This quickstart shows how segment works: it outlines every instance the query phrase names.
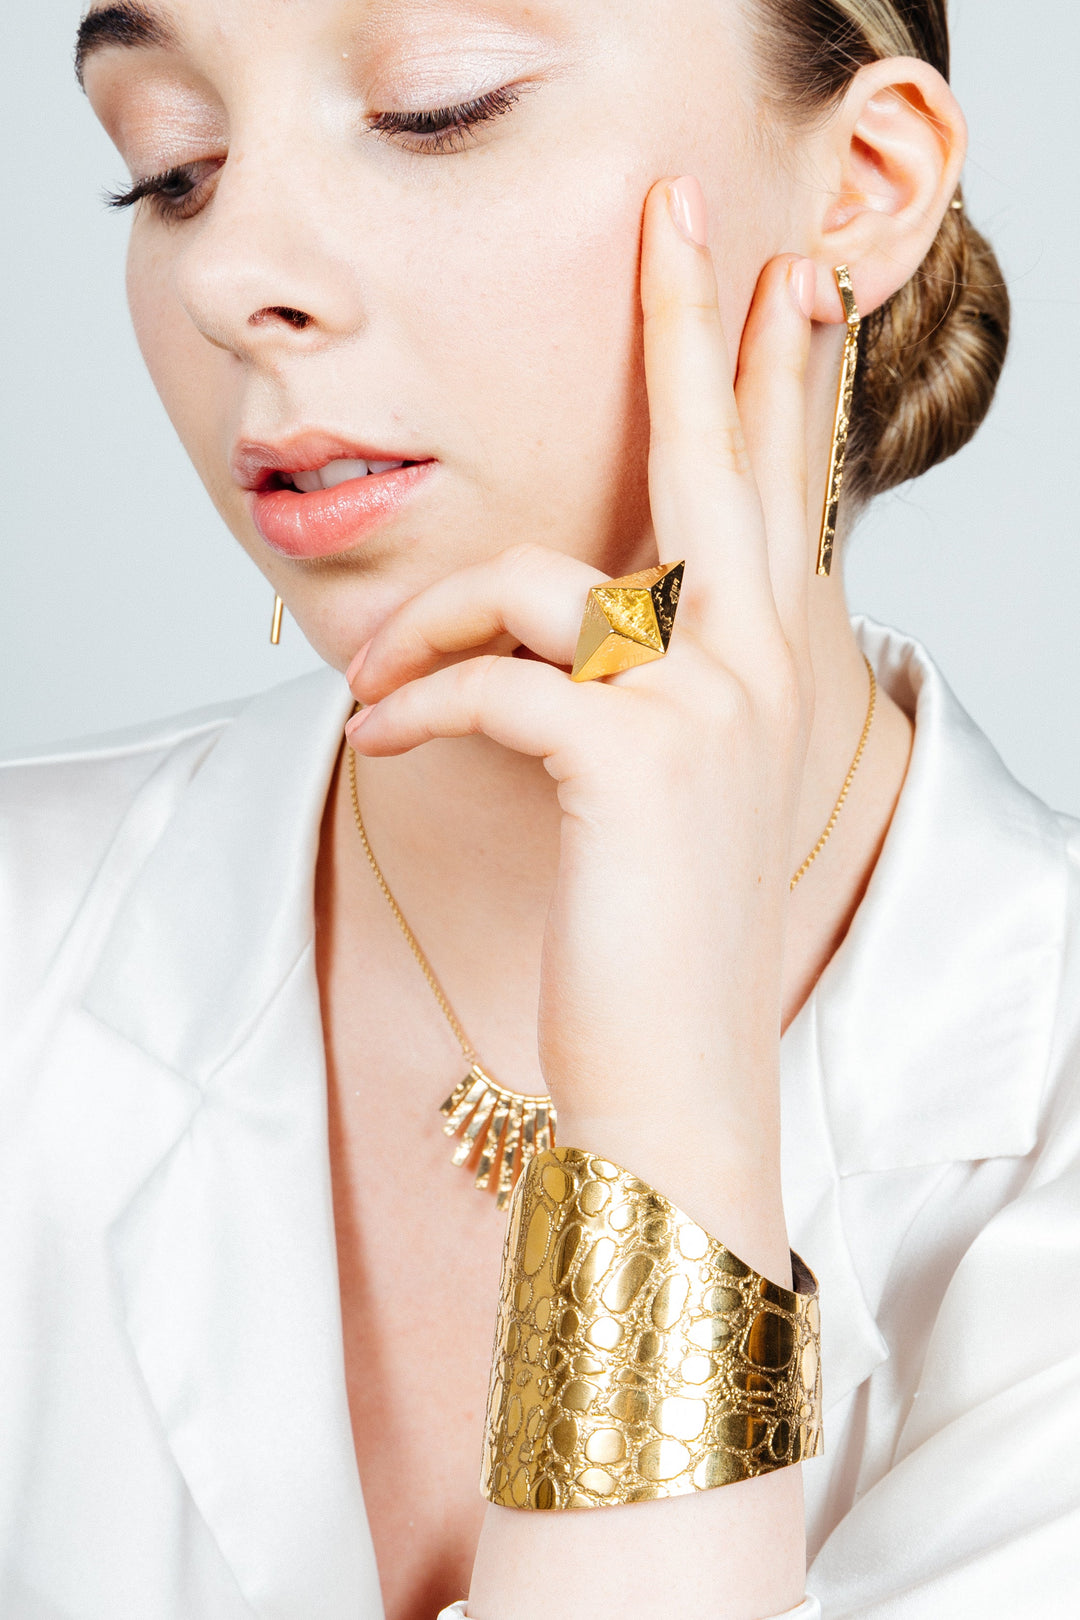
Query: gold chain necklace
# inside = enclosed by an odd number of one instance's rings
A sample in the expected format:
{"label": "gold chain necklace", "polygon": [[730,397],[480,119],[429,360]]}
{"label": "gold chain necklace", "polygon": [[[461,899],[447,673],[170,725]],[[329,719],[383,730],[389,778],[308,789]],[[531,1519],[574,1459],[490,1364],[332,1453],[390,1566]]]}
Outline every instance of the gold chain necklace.
{"label": "gold chain necklace", "polygon": [[864,659],[869,678],[869,701],[864,725],[857,749],[838,798],[828,822],[816,845],[790,881],[790,890],[793,891],[824,849],[834,831],[863,757],[875,715],[877,702],[877,682],[874,670],[865,654]]}
{"label": "gold chain necklace", "polygon": [[[476,1156],[476,1188],[494,1191],[498,1208],[506,1206],[523,1167],[534,1154],[553,1146],[557,1111],[548,1095],[525,1095],[505,1089],[485,1072],[430,963],[388,885],[369,842],[359,803],[355,751],[348,752],[348,774],[353,815],[363,850],[376,881],[438,1005],[451,1028],[470,1069],[440,1107],[445,1135],[460,1137],[453,1153],[453,1164],[463,1166]],[[819,841],[790,881],[792,892],[831,839],[862,759],[876,710],[877,681],[869,661],[865,659],[870,681],[869,705],[859,744],[834,809]]]}

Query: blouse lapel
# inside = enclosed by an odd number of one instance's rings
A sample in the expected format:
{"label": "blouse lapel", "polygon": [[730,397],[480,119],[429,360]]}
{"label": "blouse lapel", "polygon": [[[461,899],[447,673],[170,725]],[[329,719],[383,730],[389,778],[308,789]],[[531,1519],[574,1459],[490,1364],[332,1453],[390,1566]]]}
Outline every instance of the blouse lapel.
{"label": "blouse lapel", "polygon": [[889,1350],[863,1293],[841,1217],[832,1125],[828,1112],[820,1050],[816,997],[811,997],[784,1035],[781,1047],[782,1167],[785,1212],[792,1245],[808,1261],[817,1276],[823,1301],[821,1358],[824,1414],[828,1413],[888,1358]]}
{"label": "blouse lapel", "polygon": [[268,1620],[348,1620],[383,1612],[353,1450],[344,1377],[327,1136],[324,1057],[313,943],[312,880],[322,806],[351,702],[339,678],[322,672],[255,700],[227,726],[188,788],[117,921],[83,1005],[141,1057],[146,1091],[175,1091],[174,1123],[111,1234],[126,1327],[151,1400],[194,1500],[253,1610]]}
{"label": "blouse lapel", "polygon": [[889,1356],[888,1347],[866,1302],[840,1214],[840,1187],[843,1177],[907,1167],[1026,1154],[1035,1143],[1062,965],[1067,896],[1063,833],[1057,817],[1012,779],[918,643],[860,619],[855,627],[884,687],[918,721],[909,775],[886,843],[851,930],[781,1043],[785,1207],[793,1243],[813,1264],[822,1287],[822,1359],[825,1410],[836,1406]]}
{"label": "blouse lapel", "polygon": [[821,1056],[840,1175],[1027,1154],[1036,1141],[1064,956],[1068,868],[1060,819],[1013,779],[918,643],[861,620],[860,637],[886,688],[917,720],[913,756],[897,812],[862,905],[817,988]]}

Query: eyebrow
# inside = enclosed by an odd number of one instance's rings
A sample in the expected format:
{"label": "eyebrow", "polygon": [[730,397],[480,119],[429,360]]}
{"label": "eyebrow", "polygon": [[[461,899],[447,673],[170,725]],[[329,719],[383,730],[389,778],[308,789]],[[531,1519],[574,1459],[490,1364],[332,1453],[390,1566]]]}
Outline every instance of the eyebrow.
{"label": "eyebrow", "polygon": [[129,48],[160,48],[170,46],[175,40],[174,32],[163,19],[134,0],[115,0],[110,4],[91,11],[82,19],[77,32],[74,55],[76,79],[82,86],[85,64],[95,50],[117,46]]}

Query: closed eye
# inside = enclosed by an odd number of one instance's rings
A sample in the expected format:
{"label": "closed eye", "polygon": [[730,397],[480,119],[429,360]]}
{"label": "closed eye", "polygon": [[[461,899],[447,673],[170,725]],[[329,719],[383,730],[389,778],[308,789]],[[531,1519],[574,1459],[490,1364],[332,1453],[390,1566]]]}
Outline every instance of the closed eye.
{"label": "closed eye", "polygon": [[[522,86],[503,86],[461,104],[414,112],[383,112],[369,119],[369,128],[383,138],[403,142],[408,150],[430,153],[445,153],[465,150],[474,129],[509,112],[521,97]],[[147,198],[160,218],[176,221],[192,217],[206,203],[206,186],[224,160],[209,160],[174,167],[140,180],[129,188],[105,193],[105,202],[110,208],[127,209]]]}
{"label": "closed eye", "polygon": [[369,120],[369,129],[383,137],[401,142],[411,151],[443,153],[466,150],[474,128],[508,113],[520,98],[522,87],[504,86],[464,103],[426,111],[380,113]]}
{"label": "closed eye", "polygon": [[207,198],[207,184],[222,166],[223,158],[179,165],[138,181],[130,188],[106,193],[105,202],[110,208],[123,209],[131,207],[147,198],[155,212],[164,219],[179,220],[191,217],[201,209]]}

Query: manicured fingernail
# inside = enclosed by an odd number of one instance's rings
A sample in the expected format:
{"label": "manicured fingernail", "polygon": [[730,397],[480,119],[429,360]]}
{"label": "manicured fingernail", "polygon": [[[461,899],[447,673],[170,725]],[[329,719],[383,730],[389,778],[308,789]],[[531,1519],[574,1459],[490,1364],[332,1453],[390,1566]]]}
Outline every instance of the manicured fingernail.
{"label": "manicured fingernail", "polygon": [[350,664],[346,672],[346,683],[351,686],[362,668],[370,646],[370,641],[361,647]]}
{"label": "manicured fingernail", "polygon": [[366,722],[373,711],[372,706],[362,709],[355,714],[346,725],[345,732],[346,740],[351,743]]}
{"label": "manicured fingernail", "polygon": [[806,318],[811,318],[816,301],[817,275],[817,267],[813,260],[801,259],[792,263],[789,273],[788,284],[795,304]]}
{"label": "manicured fingernail", "polygon": [[705,247],[708,241],[708,220],[706,202],[701,185],[695,177],[685,176],[672,182],[668,189],[669,208],[674,222],[682,234],[695,245]]}

